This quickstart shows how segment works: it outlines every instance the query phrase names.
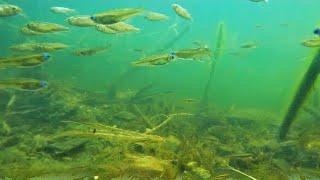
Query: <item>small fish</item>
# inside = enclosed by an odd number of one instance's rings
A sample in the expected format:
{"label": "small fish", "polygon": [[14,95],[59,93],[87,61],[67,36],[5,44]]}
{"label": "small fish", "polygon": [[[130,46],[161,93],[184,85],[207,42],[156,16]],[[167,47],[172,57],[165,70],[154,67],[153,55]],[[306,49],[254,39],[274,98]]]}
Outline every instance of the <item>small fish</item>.
{"label": "small fish", "polygon": [[211,50],[208,48],[196,48],[194,49],[188,49],[178,50],[174,52],[172,52],[172,55],[176,56],[179,59],[187,59],[200,60],[206,55],[210,57],[211,57]]}
{"label": "small fish", "polygon": [[5,17],[17,15],[22,12],[22,9],[19,7],[14,5],[8,4],[2,4],[4,5],[0,5],[0,17]]}
{"label": "small fish", "polygon": [[254,26],[258,29],[260,29],[264,27],[262,24],[257,24]]}
{"label": "small fish", "polygon": [[240,56],[241,54],[242,53],[238,50],[233,50],[228,53],[231,55],[236,56]]}
{"label": "small fish", "polygon": [[270,1],[268,0],[251,0],[249,1],[256,2],[264,2],[268,3]]}
{"label": "small fish", "polygon": [[134,48],[130,50],[136,52],[140,53],[144,53],[146,51],[142,48]]}
{"label": "small fish", "polygon": [[248,42],[243,44],[239,47],[244,48],[250,49],[253,48],[257,48],[258,44],[257,46],[257,43],[253,42]]}
{"label": "small fish", "polygon": [[73,52],[73,55],[80,56],[90,56],[94,55],[99,52],[105,51],[111,48],[111,45],[108,46],[104,47],[89,48],[81,49],[80,49]]}
{"label": "small fish", "polygon": [[35,49],[37,45],[34,43],[30,44],[26,43],[27,44],[20,44],[14,45],[8,48],[12,51],[19,52],[35,51]]}
{"label": "small fish", "polygon": [[140,8],[125,8],[123,9],[117,9],[111,10],[96,14],[92,15],[90,18],[94,21],[99,24],[111,24],[127,20],[142,13],[144,10]]}
{"label": "small fish", "polygon": [[167,16],[163,14],[152,12],[150,12],[144,16],[144,18],[150,21],[163,21],[168,19],[168,16]]}
{"label": "small fish", "polygon": [[26,91],[37,91],[43,88],[48,86],[48,84],[46,81],[42,81],[33,79],[7,79],[3,80],[0,80],[0,89],[12,89]]}
{"label": "small fish", "polygon": [[116,34],[117,32],[113,30],[106,25],[102,24],[97,24],[96,26],[95,24],[95,29],[101,32],[108,34]]}
{"label": "small fish", "polygon": [[38,66],[46,62],[51,59],[51,55],[44,53],[44,54],[26,55],[10,57],[5,58],[0,60],[0,68],[14,67],[19,68],[29,68]]}
{"label": "small fish", "polygon": [[172,91],[163,91],[161,92],[150,93],[143,95],[145,96],[134,97],[130,99],[130,102],[136,104],[145,104],[147,102],[151,102],[149,101],[156,98],[167,97],[174,94],[174,92]]}
{"label": "small fish", "polygon": [[183,99],[183,102],[188,103],[192,104],[190,103],[196,103],[196,100],[191,98],[186,98],[188,99]]}
{"label": "small fish", "polygon": [[43,35],[44,33],[34,31],[26,27],[22,27],[24,28],[21,28],[19,32],[23,34],[23,35],[34,36],[39,35]]}
{"label": "small fish", "polygon": [[191,21],[192,19],[192,17],[190,13],[185,9],[181,6],[177,4],[172,4],[172,6],[173,10],[177,13],[176,14],[185,19]]}
{"label": "small fish", "polygon": [[68,8],[64,7],[52,7],[51,6],[50,11],[57,14],[68,14],[75,13],[75,10],[73,9]]}
{"label": "small fish", "polygon": [[89,17],[91,16],[82,15],[80,16],[73,16],[66,19],[67,23],[74,26],[85,27],[95,26],[97,24]]}
{"label": "small fish", "polygon": [[311,40],[306,40],[302,42],[301,41],[301,45],[305,46],[306,47],[320,47],[320,39],[309,39]]}
{"label": "small fish", "polygon": [[105,25],[109,28],[117,32],[136,32],[140,31],[140,29],[133,26],[129,24],[123,22],[119,22],[117,23]]}
{"label": "small fish", "polygon": [[67,48],[68,48],[68,46],[64,44],[60,43],[24,43],[20,44],[14,45],[10,47],[10,50],[17,52],[29,52],[27,51],[36,52],[48,52],[60,50]]}
{"label": "small fish", "polygon": [[39,43],[36,45],[35,52],[49,52],[61,50],[68,48],[70,46],[60,43]]}
{"label": "small fish", "polygon": [[320,28],[316,28],[313,32],[315,35],[319,35],[320,37]]}
{"label": "small fish", "polygon": [[163,54],[159,55],[155,55],[147,57],[131,63],[131,65],[136,66],[155,66],[164,65],[169,63],[173,61],[176,58],[171,54]]}
{"label": "small fish", "polygon": [[52,23],[44,22],[31,22],[27,24],[27,28],[28,28],[33,31],[44,33],[49,33],[61,31],[69,31],[69,28],[66,27],[61,25]]}

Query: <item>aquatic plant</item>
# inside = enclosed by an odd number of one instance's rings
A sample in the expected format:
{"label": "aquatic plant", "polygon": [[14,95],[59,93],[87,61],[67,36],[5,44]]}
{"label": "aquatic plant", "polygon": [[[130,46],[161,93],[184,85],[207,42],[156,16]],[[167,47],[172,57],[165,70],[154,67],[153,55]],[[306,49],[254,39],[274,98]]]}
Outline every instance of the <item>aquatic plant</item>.
{"label": "aquatic plant", "polygon": [[283,140],[286,136],[288,132],[291,125],[296,118],[297,114],[301,107],[305,102],[308,96],[310,95],[312,88],[316,82],[318,76],[320,71],[319,66],[320,68],[320,49],[318,48],[312,53],[312,57],[310,58],[310,62],[309,66],[302,79],[298,87],[291,103],[286,113],[281,126],[280,129],[279,136],[280,140]]}
{"label": "aquatic plant", "polygon": [[209,77],[207,83],[206,82],[204,93],[203,93],[200,105],[200,107],[203,111],[204,108],[207,112],[208,105],[209,95],[210,86],[212,85],[212,80],[214,75],[216,63],[220,58],[223,51],[226,39],[226,33],[225,26],[223,22],[222,22],[218,24],[217,30],[215,38],[215,46],[213,50],[214,56],[213,54],[213,58],[211,61],[211,65],[209,73]]}

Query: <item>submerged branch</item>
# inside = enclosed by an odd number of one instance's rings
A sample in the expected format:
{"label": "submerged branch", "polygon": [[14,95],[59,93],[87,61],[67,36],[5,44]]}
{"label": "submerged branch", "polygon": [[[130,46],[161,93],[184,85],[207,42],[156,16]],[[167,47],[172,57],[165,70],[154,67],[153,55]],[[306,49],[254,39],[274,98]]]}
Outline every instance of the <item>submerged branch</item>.
{"label": "submerged branch", "polygon": [[163,142],[163,138],[159,136],[153,135],[148,135],[118,128],[109,126],[103,125],[99,123],[83,123],[71,121],[64,121],[62,122],[69,123],[73,123],[81,125],[88,126],[94,130],[93,132],[91,131],[73,130],[67,131],[61,134],[54,136],[53,136],[49,139],[52,140],[67,137],[74,137],[91,138],[93,137],[98,138],[114,140],[121,140],[137,142],[157,142],[155,143]]}
{"label": "submerged branch", "polygon": [[187,113],[179,113],[177,114],[172,114],[168,116],[167,115],[167,119],[157,126],[151,129],[146,129],[145,134],[152,134],[152,133],[160,128],[161,128],[166,125],[176,116],[189,116],[193,114]]}
{"label": "submerged branch", "polygon": [[152,124],[151,124],[149,119],[144,115],[138,106],[134,104],[133,106],[135,110],[139,113],[143,120],[147,125],[148,127],[152,127]]}
{"label": "submerged branch", "polygon": [[227,168],[233,171],[243,175],[253,180],[257,180],[257,179],[241,171],[236,169],[231,166],[228,165]]}

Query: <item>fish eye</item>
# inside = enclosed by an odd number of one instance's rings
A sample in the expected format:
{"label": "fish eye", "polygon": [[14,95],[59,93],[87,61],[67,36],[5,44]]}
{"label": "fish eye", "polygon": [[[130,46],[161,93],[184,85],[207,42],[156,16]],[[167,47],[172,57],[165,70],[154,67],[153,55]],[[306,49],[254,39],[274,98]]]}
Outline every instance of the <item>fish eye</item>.
{"label": "fish eye", "polygon": [[318,28],[317,27],[314,31],[314,34],[319,34],[320,36],[320,29]]}
{"label": "fish eye", "polygon": [[97,18],[95,17],[97,16],[94,15],[90,16],[91,21],[92,20],[95,20]]}
{"label": "fish eye", "polygon": [[175,52],[171,52],[170,55],[172,55],[172,56],[176,54]]}
{"label": "fish eye", "polygon": [[170,60],[173,60],[174,58],[174,56],[172,55],[170,55]]}
{"label": "fish eye", "polygon": [[48,85],[49,84],[45,81],[42,81],[40,84],[41,87],[44,87]]}
{"label": "fish eye", "polygon": [[51,57],[50,56],[49,54],[43,54],[42,58],[43,56],[43,59],[47,59]]}

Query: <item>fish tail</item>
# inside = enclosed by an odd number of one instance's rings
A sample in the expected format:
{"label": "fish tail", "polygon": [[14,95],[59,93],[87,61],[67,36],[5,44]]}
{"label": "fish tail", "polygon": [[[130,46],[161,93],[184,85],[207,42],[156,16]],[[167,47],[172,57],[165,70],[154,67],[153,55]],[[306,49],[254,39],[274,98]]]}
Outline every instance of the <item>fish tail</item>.
{"label": "fish tail", "polygon": [[137,66],[141,63],[137,62],[132,62],[131,61],[130,66]]}

